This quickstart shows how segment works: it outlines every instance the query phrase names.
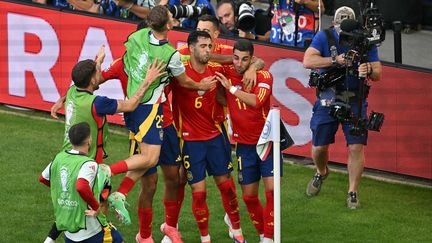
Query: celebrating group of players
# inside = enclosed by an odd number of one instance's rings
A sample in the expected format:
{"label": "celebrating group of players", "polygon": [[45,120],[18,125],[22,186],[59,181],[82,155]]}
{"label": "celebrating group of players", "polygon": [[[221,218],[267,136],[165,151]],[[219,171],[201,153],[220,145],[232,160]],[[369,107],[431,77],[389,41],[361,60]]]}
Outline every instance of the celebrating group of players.
{"label": "celebrating group of players", "polygon": [[[101,71],[100,66],[104,58],[104,51],[102,46],[96,61],[86,60],[78,62],[71,72],[74,83],[63,98],[52,109],[53,115],[63,104],[66,116],[64,151],[58,154],[42,174],[40,180],[51,188],[56,221],[46,241],[52,243],[61,231],[65,231],[65,242],[105,242],[108,238],[115,242],[122,242],[121,236],[106,220],[106,201],[125,224],[130,224],[129,214],[125,207],[125,198],[137,180],[141,179],[141,189],[138,205],[139,231],[136,237],[136,242],[152,242],[152,204],[157,182],[156,166],[160,165],[163,171],[165,186],[163,201],[165,212],[165,221],[160,227],[165,236],[162,242],[182,242],[178,227],[178,220],[186,182],[192,187],[192,208],[203,243],[211,242],[208,226],[209,212],[206,200],[206,175],[212,176],[220,192],[226,214],[224,220],[228,227],[230,236],[234,242],[245,242],[240,225],[240,216],[235,184],[232,176],[231,145],[227,134],[226,119],[226,107],[230,117],[236,149],[238,180],[249,215],[260,237],[259,242],[273,242],[273,160],[272,155],[263,161],[258,156],[255,148],[270,108],[270,98],[272,87],[272,77],[269,72],[261,70],[263,66],[262,60],[253,56],[254,50],[252,43],[247,40],[238,40],[233,47],[214,43],[218,35],[219,23],[214,16],[201,16],[196,31],[189,34],[186,47],[182,47],[177,51],[167,40],[167,32],[172,29],[172,15],[164,6],[156,6],[151,11],[147,20],[148,26],[131,34],[125,44],[126,51],[122,58],[115,60],[107,70]],[[107,166],[103,166],[106,122],[106,115],[124,112],[126,126],[130,132],[131,146],[131,157]],[[127,100],[115,100],[93,94],[100,84],[108,79],[120,79]],[[127,172],[115,193],[107,193],[111,176]],[[258,196],[259,182],[262,177],[266,193],[266,203],[263,207]],[[166,99],[171,91],[172,104]]]}

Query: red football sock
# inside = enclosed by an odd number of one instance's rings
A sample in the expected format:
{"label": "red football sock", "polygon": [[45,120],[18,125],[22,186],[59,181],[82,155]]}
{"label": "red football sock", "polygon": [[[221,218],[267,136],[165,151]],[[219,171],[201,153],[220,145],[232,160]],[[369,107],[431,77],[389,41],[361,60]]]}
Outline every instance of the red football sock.
{"label": "red football sock", "polygon": [[205,191],[202,191],[198,192],[193,192],[192,195],[193,200],[192,201],[192,207],[193,213],[197,223],[201,236],[206,236],[209,234],[208,231],[208,226],[209,212],[208,207],[206,201],[206,193]]}
{"label": "red football sock", "polygon": [[134,187],[135,181],[133,180],[129,177],[125,176],[121,182],[119,187],[117,191],[121,193],[126,196],[132,189]]}
{"label": "red football sock", "polygon": [[263,209],[262,205],[258,197],[258,195],[249,196],[243,195],[243,199],[246,205],[251,220],[259,235],[264,233],[264,226]]}
{"label": "red football sock", "polygon": [[152,233],[152,208],[138,208],[139,226],[139,232],[141,237],[145,239],[150,237]]}
{"label": "red football sock", "polygon": [[173,227],[177,227],[178,219],[179,216],[178,203],[177,201],[169,201],[163,200],[163,202],[165,210],[165,223],[170,226]]}
{"label": "red football sock", "polygon": [[273,238],[274,230],[274,218],[273,214],[274,206],[274,200],[273,191],[267,191],[266,194],[266,203],[264,211],[264,237],[272,239]]}
{"label": "red football sock", "polygon": [[225,211],[227,214],[231,222],[233,230],[234,229],[239,229],[240,227],[240,218],[238,202],[236,193],[233,189],[231,180],[229,180],[224,182],[217,185],[221,194],[223,204]]}
{"label": "red football sock", "polygon": [[111,170],[111,174],[114,175],[127,172],[128,171],[128,167],[126,162],[127,161],[123,160],[110,165],[109,166]]}

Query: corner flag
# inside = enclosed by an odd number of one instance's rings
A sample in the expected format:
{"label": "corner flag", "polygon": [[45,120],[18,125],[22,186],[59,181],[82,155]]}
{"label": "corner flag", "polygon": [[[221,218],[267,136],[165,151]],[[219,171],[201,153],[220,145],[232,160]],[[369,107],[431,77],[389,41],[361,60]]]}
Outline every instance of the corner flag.
{"label": "corner flag", "polygon": [[277,136],[274,134],[277,129],[275,129],[275,125],[271,125],[280,123],[280,135],[279,135],[281,147],[280,150],[284,150],[294,144],[293,140],[286,129],[283,123],[280,119],[280,117],[275,117],[275,110],[277,109],[272,108],[269,113],[266,120],[265,124],[256,147],[257,154],[259,155],[260,159],[264,161],[267,157],[271,151],[273,142]]}

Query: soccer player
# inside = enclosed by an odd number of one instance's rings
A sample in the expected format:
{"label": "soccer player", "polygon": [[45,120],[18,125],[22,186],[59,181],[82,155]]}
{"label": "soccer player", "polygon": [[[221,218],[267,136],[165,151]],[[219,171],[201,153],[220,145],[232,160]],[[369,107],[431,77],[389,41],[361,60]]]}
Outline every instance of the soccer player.
{"label": "soccer player", "polygon": [[[162,123],[163,133],[163,139],[160,157],[158,163],[161,167],[164,177],[164,191],[163,202],[165,210],[165,222],[161,227],[162,231],[171,242],[180,242],[181,237],[176,228],[180,209],[177,202],[177,198],[179,186],[179,166],[181,161],[179,140],[176,129],[173,124],[173,118],[171,109],[171,105],[167,96],[167,100],[163,103],[163,119]],[[139,206],[138,210],[140,219],[140,236],[144,239],[151,239],[152,231],[152,204],[158,180],[157,167],[155,166],[148,170],[141,179],[141,192],[139,198]],[[103,82],[112,79],[119,79],[121,83],[124,92],[126,93],[128,80],[127,74],[124,71],[124,65],[122,59],[118,58],[106,70],[102,71]],[[130,155],[139,153],[136,141],[132,136],[130,148],[131,148]],[[166,96],[170,93],[170,86],[166,86],[165,90]]]}
{"label": "soccer player", "polygon": [[[103,45],[99,51],[96,61],[88,60],[81,61],[76,64],[72,71],[72,77],[74,85],[70,87],[66,95],[59,100],[51,110],[55,114],[58,109],[59,105],[64,103],[66,116],[65,127],[65,134],[63,150],[70,149],[72,146],[67,136],[67,132],[71,126],[80,122],[87,122],[92,128],[92,145],[88,155],[98,163],[102,163],[105,151],[104,146],[107,134],[106,115],[109,114],[134,110],[143,96],[147,88],[160,76],[164,74],[163,70],[164,66],[162,62],[157,63],[157,60],[148,67],[148,74],[136,93],[128,101],[116,100],[105,97],[93,95],[93,92],[98,89],[100,77],[100,66],[105,56]],[[131,170],[143,167],[140,161],[141,155],[135,155],[133,161],[127,163],[123,161],[110,165],[114,174],[123,173],[129,169]],[[53,242],[60,234],[54,223],[48,236],[45,243]],[[147,164],[145,168],[150,168]]]}
{"label": "soccer player", "polygon": [[43,171],[41,177],[41,182],[50,187],[52,200],[56,222],[58,230],[65,231],[65,242],[105,242],[104,238],[112,238],[112,242],[118,243],[123,242],[121,235],[112,225],[108,223],[105,215],[101,210],[101,205],[102,191],[110,186],[110,182],[111,172],[107,165],[97,163],[94,159],[88,156],[91,150],[92,142],[92,138],[90,125],[85,122],[72,125],[68,131],[68,136],[69,140],[72,145],[72,149],[63,151],[56,155],[54,159]]}
{"label": "soccer player", "polygon": [[[218,19],[214,16],[210,15],[204,15],[198,18],[198,22],[196,30],[200,31],[204,31],[209,33],[213,41],[213,45],[210,56],[210,61],[215,62],[222,64],[232,64],[232,46],[227,45],[219,43],[216,41],[220,33],[220,23]],[[245,86],[249,89],[256,84],[256,71],[260,70],[264,68],[264,62],[260,58],[254,57],[252,63],[246,71],[243,79]],[[182,60],[190,60],[190,53],[189,49],[187,45],[184,45],[178,49],[179,52],[182,56]]]}
{"label": "soccer player", "polygon": [[[235,242],[245,242],[240,226],[240,218],[237,199],[234,182],[230,174],[232,167],[231,159],[226,152],[226,144],[219,125],[214,119],[214,112],[215,106],[219,105],[216,101],[216,88],[205,91],[195,91],[178,86],[178,81],[174,79],[173,86],[173,111],[176,123],[179,133],[184,141],[182,149],[183,164],[186,171],[186,176],[189,184],[192,190],[192,208],[201,236],[201,242],[206,243],[211,241],[208,228],[209,212],[206,200],[206,183],[205,181],[206,173],[214,178],[222,197],[223,206],[232,223],[232,232],[234,236]],[[216,72],[223,72],[223,67],[219,64],[209,62],[210,54],[212,47],[212,41],[210,36],[207,32],[201,31],[193,31],[188,37],[188,44],[191,55],[191,59],[185,62],[186,72],[196,83],[202,80],[214,80]]]}
{"label": "soccer player", "polygon": [[[233,137],[237,144],[236,149],[236,153],[238,165],[238,180],[242,189],[243,199],[246,205],[251,219],[256,229],[260,236],[260,242],[265,243],[272,242],[273,234],[273,158],[271,154],[262,162],[256,151],[256,146],[265,123],[270,107],[270,98],[273,80],[271,74],[267,71],[261,71],[257,72],[257,85],[252,89],[250,93],[244,91],[242,80],[244,72],[250,65],[254,50],[252,43],[248,40],[243,39],[236,42],[234,46],[233,61],[233,65],[224,65],[226,78],[222,73],[217,73],[217,78],[226,90],[226,97],[233,130]],[[262,176],[266,193],[266,204],[263,209],[258,195],[259,183]]]}
{"label": "soccer player", "polygon": [[[177,79],[181,86],[187,88],[204,91],[214,87],[216,82],[215,80],[205,79],[198,83],[189,78],[185,73],[185,69],[183,64],[180,59],[180,55],[167,40],[167,35],[173,26],[173,21],[172,14],[163,6],[156,6],[150,12],[147,21],[150,28],[143,29],[131,34],[125,44],[126,48],[126,52],[123,57],[124,69],[128,77],[127,92],[128,97],[132,96],[146,75],[145,68],[155,58],[162,59],[167,65],[168,72]],[[161,103],[165,102],[164,88],[168,82],[168,77],[163,77],[154,82],[141,100],[139,105],[136,110],[125,114],[125,120],[127,128],[133,133],[133,136],[139,145],[139,150],[146,158],[142,161],[144,166],[148,163],[155,167],[159,159],[163,137],[163,116]],[[130,220],[129,215],[125,207],[125,197],[129,191],[133,188],[135,181],[139,179],[144,174],[145,170],[141,171],[129,171],[123,179],[119,187],[117,192],[112,193],[108,199],[111,205],[120,211],[124,217]],[[140,230],[135,238],[139,242],[153,242],[151,235],[145,239],[147,231]],[[139,209],[140,229],[148,227],[149,221],[145,219],[148,215]]]}

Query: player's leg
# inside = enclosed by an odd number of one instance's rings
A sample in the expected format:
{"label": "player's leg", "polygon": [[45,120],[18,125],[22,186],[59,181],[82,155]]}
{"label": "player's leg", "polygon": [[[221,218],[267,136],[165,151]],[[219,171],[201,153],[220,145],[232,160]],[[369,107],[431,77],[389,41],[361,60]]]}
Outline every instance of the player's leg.
{"label": "player's leg", "polygon": [[163,242],[169,243],[165,238],[169,238],[171,242],[177,243],[182,242],[180,234],[177,229],[177,226],[180,209],[178,204],[179,184],[179,169],[181,161],[179,140],[177,136],[177,132],[173,125],[164,128],[164,139],[161,150],[159,161],[164,177],[164,192],[163,201],[165,212],[165,222],[160,226],[161,230],[165,235]]}
{"label": "player's leg", "polygon": [[213,176],[221,195],[223,205],[226,212],[231,223],[231,232],[234,236],[235,242],[244,242],[244,240],[240,224],[240,218],[238,202],[234,180],[231,175],[231,171],[234,169],[231,161],[231,155],[226,152],[226,143],[223,135],[222,134],[209,141],[207,157],[208,165],[208,174]]}
{"label": "player's leg", "polygon": [[[134,135],[134,139],[139,143],[140,154],[132,156],[138,160],[137,170],[127,172],[120,185],[118,191],[110,195],[109,200],[110,204],[115,208],[117,213],[126,224],[130,224],[130,217],[125,207],[125,198],[127,194],[133,187],[135,183],[143,174],[145,169],[156,166],[159,158],[161,146],[163,140],[162,119],[162,106],[158,104],[153,105],[139,105],[136,110],[130,113],[125,113],[125,121],[128,128]],[[139,170],[140,167],[144,170]]]}
{"label": "player's leg", "polygon": [[238,176],[238,181],[241,186],[242,190],[243,200],[245,203],[247,210],[257,232],[262,239],[264,232],[264,219],[263,217],[264,209],[258,195],[259,183],[261,177],[260,166],[260,162],[259,158],[256,153],[256,146],[254,145],[237,144],[236,149],[237,162]]}
{"label": "player's leg", "polygon": [[[274,166],[273,154],[271,154],[262,162],[258,157],[258,162],[260,173],[262,177],[264,183],[266,199],[266,203],[263,211],[264,227],[264,237],[262,240],[263,243],[269,242],[273,242],[272,240],[274,233],[274,176],[273,172]],[[280,177],[283,173],[282,159],[280,162]],[[282,155],[279,156],[282,158]]]}
{"label": "player's leg", "polygon": [[52,225],[52,226],[49,232],[47,237],[44,242],[45,243],[55,243],[55,240],[59,237],[62,232],[63,231],[59,231],[56,226],[56,225],[55,221]]}
{"label": "player's leg", "polygon": [[206,175],[206,166],[207,141],[184,141],[184,143],[182,151],[183,165],[186,171],[186,177],[191,188],[192,192],[192,210],[200,232],[201,242],[206,243],[210,242],[210,238],[208,226],[209,218],[209,212],[206,197],[207,196],[205,179]]}
{"label": "player's leg", "polygon": [[157,167],[154,167],[147,171],[145,175],[141,177],[141,188],[138,201],[138,210],[139,228],[139,232],[137,236],[137,241],[142,242],[149,242],[153,241],[152,236],[152,218],[153,214],[152,207],[153,198],[156,191],[157,183],[158,180]]}

